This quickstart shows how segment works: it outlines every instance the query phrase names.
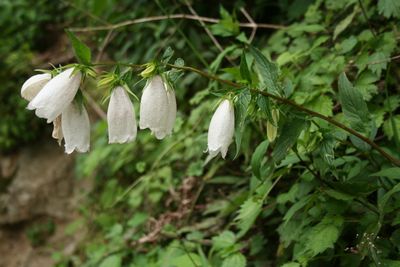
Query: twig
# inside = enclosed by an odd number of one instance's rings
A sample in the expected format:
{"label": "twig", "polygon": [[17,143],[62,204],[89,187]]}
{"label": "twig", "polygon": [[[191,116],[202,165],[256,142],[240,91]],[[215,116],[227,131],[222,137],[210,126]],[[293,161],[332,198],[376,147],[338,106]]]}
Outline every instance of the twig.
{"label": "twig", "polygon": [[[221,52],[225,51],[224,50],[220,43],[218,41],[212,33],[207,27],[204,22],[204,21],[201,20],[198,14],[193,8],[190,3],[186,0],[184,1],[189,10],[195,17],[203,28],[214,44],[219,50]],[[234,63],[229,57],[225,56],[226,59],[233,65],[234,65]]]}
{"label": "twig", "polygon": [[250,38],[249,37],[249,41],[251,44],[255,36],[257,29],[257,25],[250,15],[245,9],[244,7],[241,7],[240,10],[246,18],[253,26],[253,27]]}
{"label": "twig", "polygon": [[[130,20],[125,21],[115,24],[101,26],[89,27],[82,27],[70,28],[69,30],[73,32],[88,32],[95,31],[114,30],[123,27],[131,25],[149,22],[170,19],[183,19],[200,21],[210,23],[217,23],[221,20],[218,19],[206,17],[190,15],[191,14],[173,14],[169,15],[152,16]],[[252,28],[275,29],[285,29],[286,27],[282,25],[259,23],[254,24],[252,23],[239,23],[239,26],[245,28]]]}

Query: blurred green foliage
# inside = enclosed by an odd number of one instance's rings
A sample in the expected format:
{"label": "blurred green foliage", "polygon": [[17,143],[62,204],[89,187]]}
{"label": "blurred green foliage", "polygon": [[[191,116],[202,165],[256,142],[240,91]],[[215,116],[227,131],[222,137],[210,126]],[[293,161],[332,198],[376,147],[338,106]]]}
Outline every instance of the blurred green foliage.
{"label": "blurred green foliage", "polygon": [[[192,7],[201,15],[221,18],[221,22],[209,27],[224,48],[223,52],[218,50],[198,22],[183,20],[160,20],[122,27],[111,32],[101,31],[78,34],[92,49],[95,59],[108,39],[103,59],[107,60],[137,63],[144,63],[160,57],[169,45],[175,51],[174,58],[183,58],[187,65],[202,68],[223,78],[243,84],[243,89],[236,91],[236,122],[235,143],[230,146],[228,160],[215,159],[204,166],[208,124],[219,97],[230,88],[188,72],[175,84],[178,103],[178,116],[173,135],[160,142],[146,131],[140,131],[135,142],[122,145],[107,145],[107,124],[100,120],[93,128],[91,153],[78,157],[77,170],[78,176],[94,178],[94,187],[81,208],[83,218],[71,224],[66,234],[71,234],[83,227],[89,228],[86,238],[74,255],[66,257],[60,251],[54,254],[58,266],[99,266],[103,267],[164,266],[172,267],[207,266],[239,267],[250,266],[399,266],[400,239],[398,210],[400,206],[400,170],[360,140],[322,120],[305,116],[292,108],[249,92],[246,88],[256,88],[284,96],[312,110],[331,117],[373,139],[389,154],[400,158],[399,121],[399,67],[388,59],[399,54],[399,15],[397,2],[388,0],[370,1],[325,0],[263,1],[257,0],[251,5],[241,1],[220,1],[221,7],[212,2],[195,2]],[[136,18],[190,12],[183,1],[160,1],[78,1],[62,2],[67,11],[64,27],[81,27],[102,26]],[[245,49],[252,30],[238,27],[238,21],[247,21],[239,8],[244,6],[257,22],[279,23],[288,26],[280,30],[258,29],[253,45],[261,49]],[[278,136],[274,142],[268,142],[266,131],[272,108],[279,109]],[[106,90],[89,89],[93,96],[101,100]],[[139,95],[144,83],[140,82],[130,88]]]}

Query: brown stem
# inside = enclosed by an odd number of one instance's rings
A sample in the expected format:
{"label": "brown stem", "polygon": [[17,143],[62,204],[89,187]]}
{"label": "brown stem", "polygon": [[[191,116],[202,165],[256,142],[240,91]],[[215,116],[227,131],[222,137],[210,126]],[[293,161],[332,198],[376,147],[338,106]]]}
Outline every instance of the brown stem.
{"label": "brown stem", "polygon": [[[101,26],[90,27],[80,28],[70,28],[69,30],[73,32],[88,32],[92,31],[113,30],[123,27],[131,25],[149,22],[153,21],[157,21],[169,19],[183,19],[200,21],[210,23],[217,23],[221,20],[218,19],[198,16],[187,14],[170,14],[172,15],[167,15],[153,16],[136,19],[124,21],[120,23]],[[277,29],[282,29],[286,28],[285,26],[272,24],[260,23],[255,24],[253,23],[239,23],[239,27],[250,28],[254,28]]]}

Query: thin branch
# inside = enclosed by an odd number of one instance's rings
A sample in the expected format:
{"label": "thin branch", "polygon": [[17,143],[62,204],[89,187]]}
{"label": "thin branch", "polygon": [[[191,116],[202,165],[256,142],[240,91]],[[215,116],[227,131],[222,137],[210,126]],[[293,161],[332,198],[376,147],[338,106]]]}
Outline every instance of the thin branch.
{"label": "thin branch", "polygon": [[243,6],[242,8],[241,6],[240,10],[246,18],[253,26],[253,27],[250,38],[249,37],[249,41],[251,44],[255,36],[257,29],[257,25],[250,15]]}
{"label": "thin branch", "polygon": [[[198,14],[193,8],[190,3],[186,0],[184,1],[189,10],[195,17],[203,28],[214,44],[219,50],[222,53],[224,50],[220,43],[218,41],[212,33],[207,27],[204,22],[204,21],[201,20],[199,15]],[[234,65],[234,63],[229,57],[225,56],[226,59],[233,65]]]}
{"label": "thin branch", "polygon": [[[384,157],[395,165],[400,166],[400,160],[393,157],[385,151],[377,144],[373,141],[354,130],[339,122],[338,122],[332,118],[319,113],[302,106],[296,103],[291,100],[263,91],[256,89],[249,89],[251,92],[269,97],[283,104],[291,106],[300,111],[307,114],[321,119],[326,121],[335,126],[357,137],[369,145],[380,153]],[[209,78],[236,88],[242,88],[243,86],[234,82],[227,80],[222,79],[216,76],[192,67],[184,66],[178,66],[171,64],[167,64],[167,66],[177,69],[185,70],[195,72],[202,76]]]}
{"label": "thin branch", "polygon": [[377,36],[376,32],[372,25],[367,15],[366,11],[362,2],[362,0],[358,0],[358,2],[360,6],[364,17],[372,34],[375,36],[373,37],[377,37]]}
{"label": "thin branch", "polygon": [[[87,27],[79,28],[70,28],[69,30],[73,32],[88,32],[95,31],[114,30],[123,27],[131,25],[144,23],[148,22],[164,20],[169,19],[183,19],[200,21],[210,23],[217,23],[221,20],[207,17],[198,16],[187,14],[170,14],[172,15],[167,15],[153,16],[124,21],[116,24],[107,25],[103,26]],[[245,28],[253,28],[276,29],[285,29],[286,27],[282,25],[259,23],[254,24],[252,23],[239,23],[239,26]]]}

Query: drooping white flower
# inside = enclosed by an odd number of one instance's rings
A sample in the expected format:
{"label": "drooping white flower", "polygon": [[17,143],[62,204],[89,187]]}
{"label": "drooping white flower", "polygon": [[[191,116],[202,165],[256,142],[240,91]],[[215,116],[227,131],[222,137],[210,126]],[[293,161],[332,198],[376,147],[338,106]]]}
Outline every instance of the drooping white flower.
{"label": "drooping white flower", "polygon": [[76,71],[73,75],[73,68],[69,68],[56,76],[47,83],[43,88],[33,99],[28,105],[28,109],[32,110],[36,110],[36,115],[41,118],[46,118],[48,123],[52,122],[52,121],[64,111],[74,98],[80,85],[82,75],[80,71]]}
{"label": "drooping white flower", "polygon": [[29,101],[31,101],[51,79],[51,74],[47,73],[42,73],[44,74],[38,74],[31,77],[27,80],[25,82],[22,86],[21,91],[21,96],[25,99]]}
{"label": "drooping white flower", "polygon": [[234,106],[230,100],[223,100],[219,105],[217,109],[213,115],[209,126],[208,135],[208,149],[209,155],[207,161],[213,158],[219,153],[221,153],[222,158],[225,158],[228,148],[232,141],[234,133],[235,122],[234,111]]}
{"label": "drooping white flower", "polygon": [[136,121],[134,108],[132,103],[127,93],[122,86],[120,86],[115,88],[112,92],[108,108],[107,115],[109,142],[110,143],[123,143],[132,141],[136,138],[137,130],[137,125]]}
{"label": "drooping white flower", "polygon": [[89,119],[88,114],[84,106],[79,106],[72,101],[62,113],[61,118],[61,125],[62,131],[65,141],[65,153],[71,154],[75,150],[79,152],[88,152],[90,145],[90,123]]}
{"label": "drooping white flower", "polygon": [[159,75],[153,76],[155,77],[150,78],[143,91],[140,106],[140,118],[139,125],[140,129],[144,129],[149,128],[157,139],[162,139],[166,136],[172,133],[172,131],[176,117],[176,100],[174,91],[165,83]]}

